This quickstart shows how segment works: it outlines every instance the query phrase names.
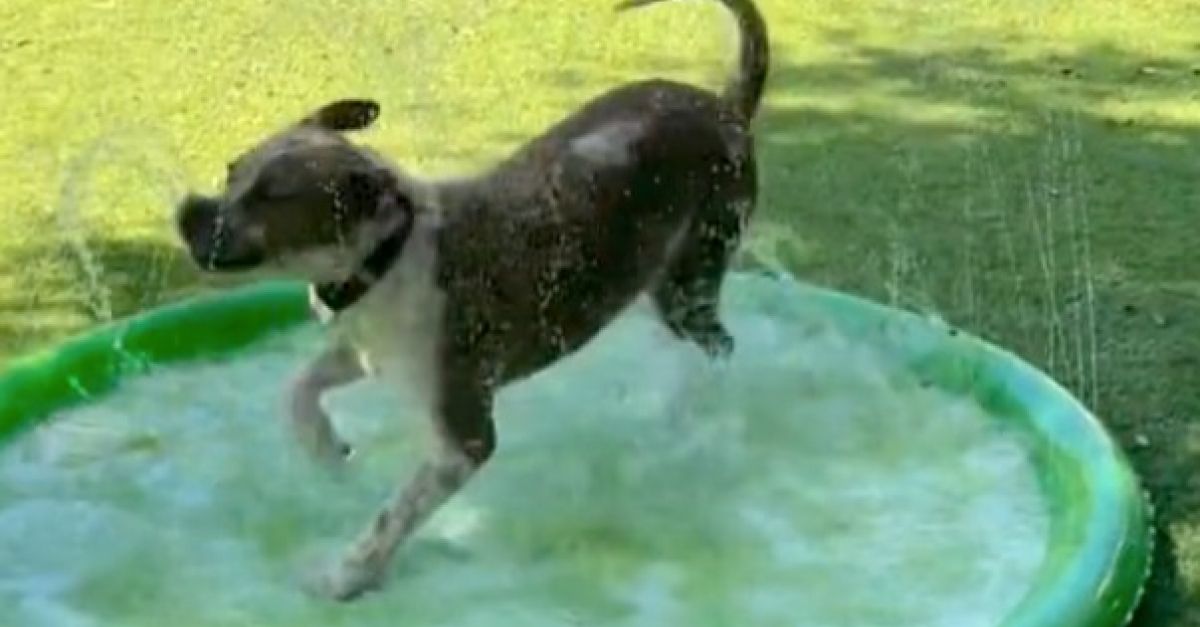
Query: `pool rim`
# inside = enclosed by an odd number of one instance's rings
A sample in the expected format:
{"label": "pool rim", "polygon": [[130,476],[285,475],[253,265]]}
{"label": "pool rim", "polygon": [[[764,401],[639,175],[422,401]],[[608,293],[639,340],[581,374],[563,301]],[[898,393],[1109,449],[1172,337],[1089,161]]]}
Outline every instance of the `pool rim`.
{"label": "pool rim", "polygon": [[[758,303],[775,315],[809,320],[815,306],[840,330],[850,336],[870,337],[928,384],[956,393],[971,395],[994,415],[1000,415],[1035,437],[1031,449],[1044,495],[1053,506],[1047,556],[1027,594],[1001,625],[1005,627],[1125,627],[1133,617],[1149,574],[1154,543],[1150,504],[1124,452],[1095,415],[1053,379],[1009,351],[925,317],[844,293],[801,283],[790,276],[738,274],[734,280],[745,282],[765,281],[786,287],[787,296]],[[311,321],[305,284],[285,281],[267,281],[192,297],[146,311],[75,336],[51,348],[13,361],[0,372],[0,447],[16,439],[21,433],[64,409],[93,400],[117,389],[122,381],[149,371],[153,366],[230,355],[266,337]]]}

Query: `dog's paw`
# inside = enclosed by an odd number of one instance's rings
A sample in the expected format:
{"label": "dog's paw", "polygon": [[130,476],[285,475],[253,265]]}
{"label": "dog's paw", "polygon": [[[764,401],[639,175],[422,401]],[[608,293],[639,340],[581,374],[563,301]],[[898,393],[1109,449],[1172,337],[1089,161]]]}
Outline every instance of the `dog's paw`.
{"label": "dog's paw", "polygon": [[698,343],[709,358],[718,361],[726,361],[731,358],[735,345],[735,340],[728,332],[723,329],[719,329],[706,333],[703,337],[698,339]]}
{"label": "dog's paw", "polygon": [[352,601],[369,592],[379,589],[383,582],[383,569],[361,561],[347,558],[339,560],[333,564],[317,571],[305,581],[305,586],[311,594],[326,599],[343,602]]}
{"label": "dog's paw", "polygon": [[340,471],[354,454],[353,447],[341,439],[334,428],[327,414],[316,404],[302,399],[293,402],[290,412],[290,424],[296,441],[310,459],[331,470]]}
{"label": "dog's paw", "polygon": [[321,463],[338,470],[342,469],[355,456],[355,450],[353,446],[339,439],[336,439],[320,449],[313,454]]}
{"label": "dog's paw", "polygon": [[336,480],[346,479],[350,473],[350,461],[355,453],[354,448],[345,443],[337,442],[326,446],[314,447],[304,447],[303,453],[306,458],[326,475]]}

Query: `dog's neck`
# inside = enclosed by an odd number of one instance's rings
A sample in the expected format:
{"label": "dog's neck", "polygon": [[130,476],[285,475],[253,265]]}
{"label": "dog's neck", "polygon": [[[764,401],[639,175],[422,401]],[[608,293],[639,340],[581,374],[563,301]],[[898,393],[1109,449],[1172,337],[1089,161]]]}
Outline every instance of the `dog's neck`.
{"label": "dog's neck", "polygon": [[382,279],[398,260],[412,232],[414,220],[406,220],[378,243],[359,264],[353,274],[345,280],[335,282],[317,283],[310,286],[310,299],[323,321],[327,322],[358,302]]}

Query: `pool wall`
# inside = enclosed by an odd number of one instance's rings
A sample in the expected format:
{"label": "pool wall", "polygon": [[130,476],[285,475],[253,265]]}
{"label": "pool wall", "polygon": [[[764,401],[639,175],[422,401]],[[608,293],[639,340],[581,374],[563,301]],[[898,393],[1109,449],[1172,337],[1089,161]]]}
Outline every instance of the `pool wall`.
{"label": "pool wall", "polygon": [[[1047,557],[1027,595],[1005,622],[1003,627],[1124,627],[1140,599],[1150,565],[1152,541],[1149,506],[1127,459],[1099,421],[1056,382],[1007,351],[927,319],[837,292],[805,285],[790,278],[741,275],[738,282],[788,282],[788,290],[762,290],[764,300],[758,304],[766,313],[803,320],[819,313],[847,335],[869,340],[926,382],[950,392],[972,396],[991,414],[1027,433],[1040,481],[1051,507],[1051,531]],[[122,381],[162,364],[226,357],[269,335],[310,321],[305,285],[287,282],[267,282],[185,300],[108,325],[12,363],[0,377],[0,444],[19,437],[20,433],[62,410],[117,390]]]}

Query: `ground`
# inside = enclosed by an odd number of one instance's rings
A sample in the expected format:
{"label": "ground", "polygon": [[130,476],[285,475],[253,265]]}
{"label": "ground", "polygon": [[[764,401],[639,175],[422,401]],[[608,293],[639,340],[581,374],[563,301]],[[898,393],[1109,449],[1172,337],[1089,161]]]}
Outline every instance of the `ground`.
{"label": "ground", "polygon": [[[759,122],[764,194],[749,247],[760,261],[781,265],[804,279],[939,316],[1014,350],[1056,376],[1099,414],[1123,443],[1154,498],[1164,536],[1141,625],[1200,625],[1200,496],[1194,471],[1200,451],[1200,190],[1195,177],[1200,148],[1200,6],[1192,1],[933,0],[762,0],[777,50],[768,101]],[[483,166],[588,97],[621,80],[656,74],[716,85],[728,64],[730,28],[715,3],[682,2],[617,17],[606,0],[523,2],[516,0],[390,0],[365,6],[343,0],[184,3],[6,0],[0,8],[0,172],[0,360],[40,347],[73,332],[215,284],[201,280],[185,261],[170,231],[170,203],[184,187],[213,185],[230,156],[266,132],[335,97],[371,96],[385,104],[379,128],[362,137],[423,173],[449,174]]]}

